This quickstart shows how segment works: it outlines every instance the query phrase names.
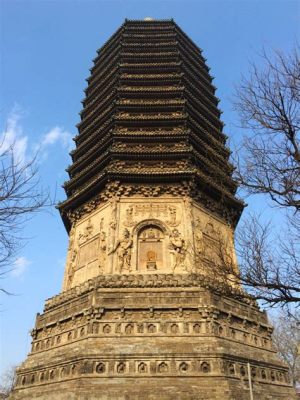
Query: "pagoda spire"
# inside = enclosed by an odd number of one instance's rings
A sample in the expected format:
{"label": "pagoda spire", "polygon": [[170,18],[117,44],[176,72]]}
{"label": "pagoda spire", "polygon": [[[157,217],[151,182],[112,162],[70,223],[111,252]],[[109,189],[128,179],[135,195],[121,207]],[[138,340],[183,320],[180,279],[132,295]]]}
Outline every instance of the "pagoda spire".
{"label": "pagoda spire", "polygon": [[232,178],[233,169],[229,161],[230,152],[226,145],[227,136],[223,132],[223,123],[220,119],[221,113],[209,69],[200,49],[187,37],[173,20],[155,20],[147,18],[142,21],[126,20],[122,26],[99,51],[91,71],[81,113],[81,121],[78,125],[78,134],[75,138],[76,147],[71,154],[73,163],[67,169],[70,178],[64,185],[67,196],[67,200],[58,205],[67,228],[71,226],[68,215],[79,206],[102,195],[108,182],[114,181],[123,184],[137,182],[147,185],[189,184],[191,196],[233,225],[237,223],[243,207],[242,202],[235,197],[237,185]]}

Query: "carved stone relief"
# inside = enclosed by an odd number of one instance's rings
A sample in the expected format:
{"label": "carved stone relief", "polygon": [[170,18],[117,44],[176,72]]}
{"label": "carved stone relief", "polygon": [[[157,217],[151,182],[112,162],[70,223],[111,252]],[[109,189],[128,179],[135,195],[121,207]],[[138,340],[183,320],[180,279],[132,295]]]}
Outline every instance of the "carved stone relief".
{"label": "carved stone relief", "polygon": [[109,205],[107,204],[98,211],[90,215],[89,218],[82,221],[78,221],[72,228],[70,234],[69,248],[64,289],[66,290],[94,277],[108,272],[108,259],[107,255],[108,249],[108,235],[110,227],[106,221],[110,221]]}
{"label": "carved stone relief", "polygon": [[178,210],[176,206],[171,205],[168,207],[169,213],[169,221],[167,221],[168,225],[172,227],[175,227],[179,225],[180,221],[179,217],[178,216]]}
{"label": "carved stone relief", "polygon": [[227,261],[232,263],[233,246],[230,246],[228,238],[232,236],[232,231],[229,225],[220,222],[207,215],[206,213],[200,213],[196,207],[195,211],[194,230],[194,246],[196,266],[198,270],[201,269],[201,272],[207,274],[210,269],[212,264],[220,266]]}
{"label": "carved stone relief", "polygon": [[68,271],[68,282],[67,280],[68,287],[70,287],[72,283],[74,275],[75,269],[76,269],[77,255],[77,251],[78,250],[75,249],[71,250],[71,254],[69,262]]}
{"label": "carved stone relief", "polygon": [[124,226],[129,227],[133,226],[142,219],[161,218],[166,221],[167,225],[174,227],[179,225],[181,218],[175,205],[170,205],[163,203],[147,202],[146,204],[145,202],[141,204],[131,204],[127,207],[126,211],[126,215],[124,221]]}
{"label": "carved stone relief", "polygon": [[96,237],[91,240],[82,244],[79,244],[79,254],[76,269],[79,269],[86,266],[92,262],[97,262],[99,245],[98,237]]}
{"label": "carved stone relief", "polygon": [[79,220],[82,216],[95,210],[98,206],[115,197],[118,196],[130,197],[136,195],[141,195],[147,197],[157,197],[165,195],[184,196],[193,198],[211,211],[224,218],[224,220],[230,223],[235,224],[240,215],[241,211],[229,207],[223,202],[216,202],[206,196],[203,192],[199,192],[194,183],[190,182],[182,182],[176,185],[129,185],[121,184],[118,180],[107,184],[105,188],[101,193],[85,204],[75,210],[66,210],[64,213],[71,223]]}
{"label": "carved stone relief", "polygon": [[202,255],[204,250],[204,246],[202,229],[200,220],[199,217],[196,221],[194,231],[195,250],[196,256]]}
{"label": "carved stone relief", "polygon": [[185,261],[187,249],[185,240],[182,237],[179,231],[175,228],[172,232],[170,236],[170,250],[173,255],[173,272],[180,268],[181,269],[186,269],[186,267],[184,263]]}
{"label": "carved stone relief", "polygon": [[[123,274],[136,273],[140,271],[151,274],[161,271],[163,273],[181,273],[198,272],[200,267],[207,269],[206,262],[217,262],[216,250],[218,246],[219,222],[196,208],[192,200],[187,195],[176,200],[168,196],[166,200],[136,197],[132,197],[129,202],[126,197],[117,194],[82,222],[78,220],[75,230],[70,233],[69,269],[66,276],[67,287],[73,286],[92,278],[97,275],[108,274]],[[149,224],[146,230],[147,220]]]}
{"label": "carved stone relief", "polygon": [[104,273],[106,264],[107,256],[107,236],[105,231],[104,230],[104,218],[102,218],[100,224],[99,243],[99,252],[98,256],[99,264],[99,273],[102,274]]}
{"label": "carved stone relief", "polygon": [[168,209],[166,204],[158,203],[148,203],[150,202],[142,204],[137,204],[135,207],[136,211],[136,215],[140,215],[141,217],[152,218],[156,217],[167,216],[167,211]]}
{"label": "carved stone relief", "polygon": [[108,254],[116,253],[117,255],[117,273],[127,272],[131,272],[132,268],[131,267],[131,253],[133,242],[131,236],[131,235],[128,229],[125,229],[121,237],[116,243],[114,247]]}
{"label": "carved stone relief", "polygon": [[[109,228],[109,232],[108,255],[114,254],[116,236],[117,220],[118,202],[116,197],[114,197],[110,202],[110,215]],[[112,256],[109,259],[108,273],[113,273],[113,256]]]}
{"label": "carved stone relief", "polygon": [[128,227],[132,227],[136,223],[133,218],[135,217],[133,216],[134,210],[134,206],[130,204],[126,210],[126,218],[124,222],[124,225]]}
{"label": "carved stone relief", "polygon": [[79,232],[78,241],[79,245],[81,245],[83,244],[93,236],[93,229],[94,229],[93,225],[89,219],[87,224],[83,232]]}
{"label": "carved stone relief", "polygon": [[[57,381],[71,379],[76,375],[95,374],[100,378],[101,374],[105,377],[107,371],[116,375],[124,374],[130,372],[138,375],[149,374],[170,374],[174,375],[191,374],[192,376],[206,374],[213,372],[221,372],[222,375],[225,374],[235,375],[237,379],[243,380],[247,375],[247,369],[246,365],[230,361],[226,361],[221,359],[214,363],[208,360],[190,359],[185,361],[177,362],[172,368],[169,361],[163,361],[163,357],[155,361],[156,368],[150,368],[150,360],[142,361],[137,357],[131,361],[113,360],[108,368],[109,362],[96,360],[73,363],[68,362],[58,366],[56,368],[52,365],[41,368],[34,373],[30,372],[20,374],[17,378],[16,387],[43,384],[46,380]],[[253,365],[250,370],[252,379],[258,384],[260,379],[268,382],[289,383],[288,373],[279,369],[274,369],[263,367],[259,365]]]}

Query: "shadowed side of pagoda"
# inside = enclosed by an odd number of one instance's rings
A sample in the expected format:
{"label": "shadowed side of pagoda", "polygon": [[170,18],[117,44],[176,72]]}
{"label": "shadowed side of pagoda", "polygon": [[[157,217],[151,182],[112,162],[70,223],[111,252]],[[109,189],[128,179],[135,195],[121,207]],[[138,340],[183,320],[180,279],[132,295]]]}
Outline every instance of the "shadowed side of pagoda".
{"label": "shadowed side of pagoda", "polygon": [[17,383],[11,399],[145,400],[149,399],[248,400],[251,384],[255,400],[290,400],[295,396],[288,377],[288,369],[278,358],[273,348],[271,337],[272,330],[265,315],[254,302],[222,296],[219,288],[223,283],[233,292],[241,293],[240,284],[225,273],[221,281],[216,273],[223,265],[225,259],[238,271],[234,247],[234,231],[244,205],[235,195],[237,186],[232,177],[233,168],[228,161],[230,155],[209,70],[200,50],[173,21],[127,21],[98,52],[88,82],[71,164],[68,168],[69,179],[64,186],[68,198],[58,206],[69,236],[69,244],[62,293],[48,300],[43,313],[37,316],[30,353],[17,372]]}

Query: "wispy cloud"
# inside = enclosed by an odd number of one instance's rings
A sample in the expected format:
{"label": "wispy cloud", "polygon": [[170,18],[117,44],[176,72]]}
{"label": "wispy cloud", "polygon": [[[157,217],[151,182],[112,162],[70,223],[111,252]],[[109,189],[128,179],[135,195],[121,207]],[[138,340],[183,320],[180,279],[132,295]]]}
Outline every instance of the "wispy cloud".
{"label": "wispy cloud", "polygon": [[13,152],[16,163],[24,163],[26,159],[26,155],[28,147],[28,136],[24,135],[22,125],[21,127],[20,120],[22,116],[21,110],[17,107],[14,108],[8,117],[5,128],[0,135],[0,147],[1,153],[6,151],[10,149]]}
{"label": "wispy cloud", "polygon": [[59,143],[65,148],[69,150],[71,149],[73,141],[72,142],[72,137],[71,133],[58,126],[56,126],[43,135],[43,136],[40,144],[42,149],[43,148]]}
{"label": "wispy cloud", "polygon": [[59,126],[55,126],[51,128],[45,133],[41,134],[40,138],[30,143],[29,136],[25,134],[21,122],[22,118],[24,114],[22,110],[19,106],[15,106],[9,115],[6,121],[6,126],[0,134],[0,153],[9,149],[13,151],[14,156],[16,163],[23,163],[27,160],[34,157],[37,152],[39,153],[39,160],[40,162],[46,159],[51,148],[53,149],[58,145],[67,150],[70,151],[73,146],[72,136],[70,132]]}
{"label": "wispy cloud", "polygon": [[11,276],[17,278],[19,278],[23,276],[27,268],[31,263],[26,257],[20,256],[22,257],[18,257],[15,261],[13,267],[11,271]]}
{"label": "wispy cloud", "polygon": [[49,152],[53,149],[58,145],[70,152],[73,142],[71,133],[67,131],[61,127],[55,126],[47,132],[43,134],[39,142],[35,144],[34,149],[39,155],[39,162],[44,161],[47,159]]}

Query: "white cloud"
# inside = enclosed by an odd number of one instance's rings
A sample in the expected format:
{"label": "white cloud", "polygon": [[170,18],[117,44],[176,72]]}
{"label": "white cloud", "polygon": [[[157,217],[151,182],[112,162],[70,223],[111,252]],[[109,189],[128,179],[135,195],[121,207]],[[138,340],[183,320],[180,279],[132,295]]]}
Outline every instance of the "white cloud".
{"label": "white cloud", "polygon": [[11,271],[11,276],[16,278],[20,278],[25,272],[27,268],[31,263],[26,257],[20,256],[22,257],[18,257],[15,261],[13,267]]}
{"label": "white cloud", "polygon": [[[34,143],[30,143],[29,136],[25,135],[23,131],[23,128],[20,122],[24,113],[22,111],[20,107],[15,106],[7,118],[5,129],[0,134],[0,151],[1,153],[9,149],[12,149],[16,163],[24,163],[29,159],[33,158],[38,151],[40,156],[38,160],[42,161],[46,159],[49,151],[49,147],[55,147],[55,145],[59,145],[70,151],[73,146],[72,136],[70,132],[59,126],[54,127],[44,134]],[[28,151],[30,146],[30,152]]]}
{"label": "white cloud", "polygon": [[73,140],[72,142],[72,137],[71,133],[58,126],[56,126],[49,131],[44,135],[43,136],[40,144],[42,148],[59,143],[65,148],[67,148],[69,151],[72,146]]}
{"label": "white cloud", "polygon": [[7,120],[5,129],[1,132],[0,137],[0,149],[1,153],[11,149],[13,152],[16,163],[24,163],[26,159],[26,154],[28,146],[28,138],[25,134],[24,136],[22,127],[19,122],[21,118],[21,112],[19,108],[15,107],[9,115]]}

